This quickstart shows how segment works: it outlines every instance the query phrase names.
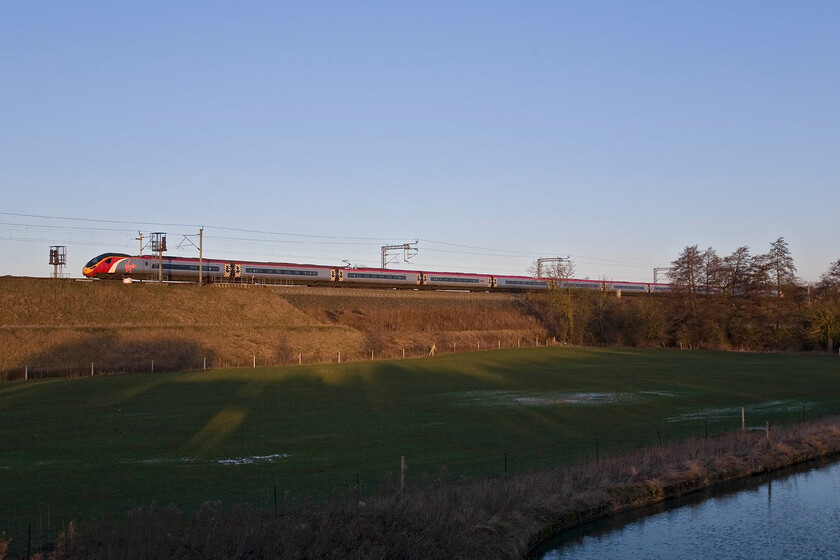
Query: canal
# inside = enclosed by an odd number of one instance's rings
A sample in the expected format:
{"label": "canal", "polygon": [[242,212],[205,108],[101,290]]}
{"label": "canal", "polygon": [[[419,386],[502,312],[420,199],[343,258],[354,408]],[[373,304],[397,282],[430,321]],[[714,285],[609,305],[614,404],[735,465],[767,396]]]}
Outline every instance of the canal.
{"label": "canal", "polygon": [[840,559],[840,461],[829,464],[812,465],[717,490],[695,495],[666,505],[662,504],[591,523],[564,533],[544,545],[533,557],[543,560],[684,559],[701,559],[705,560]]}

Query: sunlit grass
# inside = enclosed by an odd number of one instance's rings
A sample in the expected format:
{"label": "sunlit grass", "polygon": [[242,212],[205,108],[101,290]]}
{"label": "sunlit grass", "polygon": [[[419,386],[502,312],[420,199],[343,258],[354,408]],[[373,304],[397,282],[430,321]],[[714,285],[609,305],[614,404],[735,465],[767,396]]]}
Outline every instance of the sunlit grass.
{"label": "sunlit grass", "polygon": [[[450,479],[527,471],[613,454],[664,441],[741,429],[741,406],[746,409],[748,427],[808,418],[840,409],[840,364],[836,358],[799,355],[553,348],[449,355],[428,359],[209,371],[0,384],[0,504],[0,530],[49,515],[53,521],[74,516],[120,514],[137,505],[177,503],[190,510],[208,499],[257,503],[273,488],[293,500],[326,497],[361,483],[363,493],[379,486],[387,473],[398,473],[401,455],[408,459],[410,478],[434,475],[445,465]],[[272,457],[271,461],[235,461],[254,457]]]}

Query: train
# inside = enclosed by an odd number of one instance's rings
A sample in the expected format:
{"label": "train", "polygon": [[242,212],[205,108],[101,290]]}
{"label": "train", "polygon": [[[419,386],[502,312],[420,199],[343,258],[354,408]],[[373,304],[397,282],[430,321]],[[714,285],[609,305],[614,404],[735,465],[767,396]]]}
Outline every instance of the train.
{"label": "train", "polygon": [[105,279],[160,280],[171,282],[239,283],[323,286],[370,287],[444,290],[521,292],[547,290],[553,288],[614,292],[621,294],[653,294],[670,292],[674,288],[669,284],[602,280],[537,278],[525,276],[517,276],[376,268],[365,268],[286,263],[244,261],[149,255],[133,256],[122,253],[104,253],[91,259],[83,268],[83,275],[88,278]]}

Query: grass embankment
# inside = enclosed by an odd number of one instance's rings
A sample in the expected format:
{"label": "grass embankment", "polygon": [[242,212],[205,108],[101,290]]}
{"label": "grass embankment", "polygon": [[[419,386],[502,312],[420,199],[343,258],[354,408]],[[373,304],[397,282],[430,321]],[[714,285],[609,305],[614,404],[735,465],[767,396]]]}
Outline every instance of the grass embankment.
{"label": "grass embankment", "polygon": [[96,373],[166,371],[212,367],[289,364],[337,361],[340,352],[344,361],[387,357],[428,355],[433,343],[440,352],[479,347],[516,346],[519,339],[532,346],[535,337],[544,337],[544,329],[520,307],[517,297],[503,294],[471,294],[287,287],[252,287],[230,288],[174,284],[94,282],[60,282],[42,279],[2,277],[0,281],[0,378],[42,377],[90,373],[92,363]]}
{"label": "grass embankment", "polygon": [[[281,512],[310,498],[361,499],[373,504],[381,486],[396,485],[401,456],[407,457],[409,489],[439,479],[441,497],[467,479],[527,473],[595,458],[601,459],[686,438],[712,436],[741,428],[741,406],[746,408],[747,426],[775,425],[840,411],[840,365],[835,357],[819,356],[557,348],[541,348],[440,356],[428,359],[53,380],[0,384],[0,529],[19,543],[28,525],[49,540],[67,520],[120,517],[133,508],[174,503],[190,514],[210,499],[228,505],[245,502],[272,518],[275,489]],[[494,525],[492,514],[481,522]],[[452,501],[467,499],[455,493]]]}

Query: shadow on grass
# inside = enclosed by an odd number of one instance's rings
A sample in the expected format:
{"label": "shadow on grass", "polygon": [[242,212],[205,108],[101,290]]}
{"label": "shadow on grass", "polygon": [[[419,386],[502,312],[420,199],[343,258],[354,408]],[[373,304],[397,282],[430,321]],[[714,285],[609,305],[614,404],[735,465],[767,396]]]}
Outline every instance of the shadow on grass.
{"label": "shadow on grass", "polygon": [[186,338],[178,337],[160,337],[147,340],[131,340],[109,333],[89,333],[77,340],[52,346],[22,360],[28,365],[13,367],[0,371],[0,377],[7,381],[82,376],[117,373],[136,373],[178,371],[201,368],[205,361],[212,363],[216,356],[214,351]]}

